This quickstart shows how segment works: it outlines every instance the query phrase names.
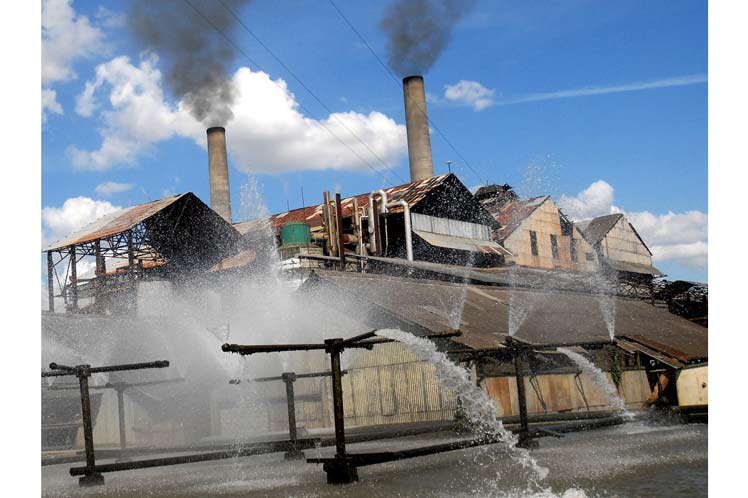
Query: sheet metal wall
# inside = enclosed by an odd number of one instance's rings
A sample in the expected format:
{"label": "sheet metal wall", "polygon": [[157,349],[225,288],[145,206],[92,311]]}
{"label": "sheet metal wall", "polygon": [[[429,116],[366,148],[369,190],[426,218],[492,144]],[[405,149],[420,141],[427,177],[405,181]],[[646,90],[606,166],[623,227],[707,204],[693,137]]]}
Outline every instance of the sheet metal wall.
{"label": "sheet metal wall", "polygon": [[[596,251],[588,244],[576,227],[572,233],[575,240],[577,257],[576,263],[571,260],[570,237],[562,234],[558,208],[551,199],[547,199],[527,218],[522,222],[520,226],[505,239],[503,244],[514,256],[506,259],[523,266],[548,269],[560,268],[568,270],[585,271],[597,271],[599,265]],[[538,256],[532,255],[530,237],[530,231],[536,231],[537,237]],[[558,258],[553,258],[550,234],[556,235],[558,246]],[[587,260],[586,254],[591,254],[592,260]]]}
{"label": "sheet metal wall", "polygon": [[651,255],[642,242],[630,226],[628,221],[623,216],[607,234],[600,243],[601,247],[602,255],[613,260],[635,263],[650,266],[652,265]]}

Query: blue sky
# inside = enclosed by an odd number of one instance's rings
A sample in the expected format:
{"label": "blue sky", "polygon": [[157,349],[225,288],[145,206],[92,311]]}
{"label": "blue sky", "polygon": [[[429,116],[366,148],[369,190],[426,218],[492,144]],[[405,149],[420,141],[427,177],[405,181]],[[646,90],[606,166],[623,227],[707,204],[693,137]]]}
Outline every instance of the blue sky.
{"label": "blue sky", "polygon": [[[707,164],[707,2],[485,1],[481,1],[455,26],[450,43],[425,76],[430,117],[459,152],[459,156],[438,133],[431,132],[436,173],[446,172],[446,160],[469,188],[487,182],[509,183],[526,195],[550,194],[572,215],[580,218],[622,209],[656,252],[656,265],[671,277],[706,281]],[[43,77],[42,88],[55,92],[55,104],[46,109],[42,133],[42,192],[43,228],[50,239],[70,226],[57,221],[68,199],[87,197],[97,206],[126,206],[189,190],[208,203],[207,160],[196,125],[184,130],[172,120],[178,102],[155,76],[162,65],[135,42],[122,24],[123,2],[49,0],[72,6],[67,15],[84,34],[79,39],[50,38],[47,44],[62,43],[70,49],[53,53],[69,73]],[[357,112],[373,129],[393,133],[389,142],[374,147],[393,171],[374,171],[354,159],[326,169],[325,140],[307,142],[309,157],[290,151],[282,162],[270,156],[285,153],[283,137],[255,139],[249,123],[242,135],[240,123],[273,111],[273,107],[239,115],[226,126],[230,151],[232,199],[235,221],[242,219],[240,188],[254,172],[270,213],[301,206],[301,187],[307,204],[320,201],[324,189],[349,195],[408,180],[407,160],[398,131],[404,122],[401,89],[327,0],[255,0],[238,12],[243,22],[335,113]],[[283,80],[305,118],[327,119],[329,112],[241,27],[228,34],[259,66],[238,55],[231,73],[247,65],[243,80],[247,89],[278,88],[256,76],[261,69],[273,80]],[[388,2],[335,1],[381,59],[387,61],[386,40],[378,25]],[[147,89],[161,88],[165,112],[153,119],[140,107],[117,104],[122,74],[148,67]],[[101,166],[76,158],[74,151],[96,151],[104,137],[128,137],[125,162],[110,154]],[[174,128],[154,140],[132,132],[136,124],[163,130],[160,119]],[[87,83],[95,88],[91,108],[80,105]],[[106,182],[121,183],[120,193],[106,193]],[[381,166],[377,158],[361,152],[375,169]],[[360,132],[365,141],[374,140],[378,132]],[[62,13],[49,23],[65,23]],[[231,147],[245,148],[231,155]]]}

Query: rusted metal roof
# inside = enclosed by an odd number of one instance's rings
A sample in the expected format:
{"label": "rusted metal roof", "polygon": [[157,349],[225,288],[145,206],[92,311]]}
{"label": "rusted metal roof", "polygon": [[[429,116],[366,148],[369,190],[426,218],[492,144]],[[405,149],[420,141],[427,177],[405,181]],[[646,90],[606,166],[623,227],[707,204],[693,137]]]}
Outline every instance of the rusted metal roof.
{"label": "rusted metal roof", "polygon": [[550,199],[550,196],[541,196],[525,200],[520,200],[508,203],[502,206],[499,212],[494,216],[501,226],[498,232],[501,240],[505,239],[519,227],[525,219],[526,219],[539,207],[547,200]]}
{"label": "rusted metal roof", "polygon": [[[580,343],[610,340],[602,304],[595,295],[566,292],[556,292],[477,285],[465,285],[445,282],[378,275],[323,271],[316,271],[316,281],[347,296],[355,296],[362,304],[360,312],[373,308],[385,311],[388,316],[401,318],[402,323],[430,331],[441,331],[458,327],[464,334],[452,340],[472,348],[490,348],[503,347],[510,330],[510,319],[516,325],[516,337],[535,344],[552,343]],[[615,309],[615,331],[618,336],[636,337],[640,341],[647,341],[647,347],[689,362],[704,361],[708,358],[708,330],[649,304],[635,299],[615,298],[612,303]]]}
{"label": "rusted metal roof", "polygon": [[[73,245],[82,246],[82,252],[91,251],[89,243],[97,240],[115,236],[139,226],[143,229],[140,242],[155,252],[154,258],[168,262],[163,268],[189,270],[207,269],[220,260],[235,253],[239,234],[230,224],[192,193],[188,192],[163,199],[127,208],[98,219],[80,230],[44,249],[46,251],[61,250]],[[103,245],[102,250],[104,256],[110,256],[112,239],[106,239],[111,243]]]}
{"label": "rusted metal roof", "polygon": [[122,209],[99,218],[75,232],[43,249],[43,251],[57,250],[71,246],[93,241],[123,232],[144,221],[185,196],[193,194],[183,193],[155,201]]}
{"label": "rusted metal roof", "polygon": [[[450,173],[383,189],[388,197],[388,201],[406,200],[410,208],[424,199],[430,192],[444,184],[454,174]],[[314,228],[322,225],[322,203],[272,215],[267,218],[273,228],[277,229],[289,222],[300,222],[305,223]],[[368,208],[368,193],[366,193],[341,199],[342,211],[343,218],[351,217],[353,212],[353,200],[357,200],[359,208]],[[235,224],[234,227],[243,235],[256,229],[260,220],[252,220]],[[393,213],[402,212],[402,207],[392,208]]]}
{"label": "rusted metal roof", "polygon": [[582,232],[589,243],[594,246],[600,242],[623,216],[621,213],[602,216],[592,219],[579,221],[575,223],[576,225]]}

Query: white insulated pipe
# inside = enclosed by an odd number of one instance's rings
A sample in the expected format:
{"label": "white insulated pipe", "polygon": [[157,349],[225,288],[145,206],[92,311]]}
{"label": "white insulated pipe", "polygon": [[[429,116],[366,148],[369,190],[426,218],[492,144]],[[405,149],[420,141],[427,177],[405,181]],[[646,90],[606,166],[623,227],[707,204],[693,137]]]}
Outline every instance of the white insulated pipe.
{"label": "white insulated pipe", "polygon": [[413,261],[413,257],[412,236],[410,211],[408,203],[404,200],[388,202],[387,194],[384,190],[380,189],[369,194],[369,199],[368,212],[369,218],[368,223],[369,241],[369,248],[372,253],[377,250],[374,234],[374,216],[373,201],[377,196],[381,197],[379,214],[386,214],[390,208],[401,206],[403,209],[405,228],[406,254],[408,261]]}
{"label": "white insulated pipe", "polygon": [[368,225],[367,229],[369,234],[369,249],[371,253],[377,252],[376,239],[374,235],[374,219],[373,202],[376,196],[381,196],[380,213],[382,214],[386,213],[387,193],[382,189],[375,191],[371,192],[368,197]]}
{"label": "white insulated pipe", "polygon": [[405,226],[406,254],[408,261],[413,261],[412,233],[411,226],[411,219],[409,205],[405,200],[398,200],[385,205],[387,210],[393,207],[402,206],[403,210]]}

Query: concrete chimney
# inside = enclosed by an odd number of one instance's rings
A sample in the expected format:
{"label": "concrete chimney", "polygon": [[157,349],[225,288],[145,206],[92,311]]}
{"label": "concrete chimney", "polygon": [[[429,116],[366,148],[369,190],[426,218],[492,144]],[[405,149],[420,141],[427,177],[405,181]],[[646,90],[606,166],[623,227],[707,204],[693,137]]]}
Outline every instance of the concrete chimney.
{"label": "concrete chimney", "polygon": [[227,158],[225,134],[225,128],[221,127],[212,127],[207,129],[207,139],[209,166],[210,198],[211,208],[227,221],[232,223],[229,183]]}
{"label": "concrete chimney", "polygon": [[434,173],[431,148],[423,76],[415,75],[403,78],[403,87],[410,168],[410,180],[415,181],[433,177]]}

